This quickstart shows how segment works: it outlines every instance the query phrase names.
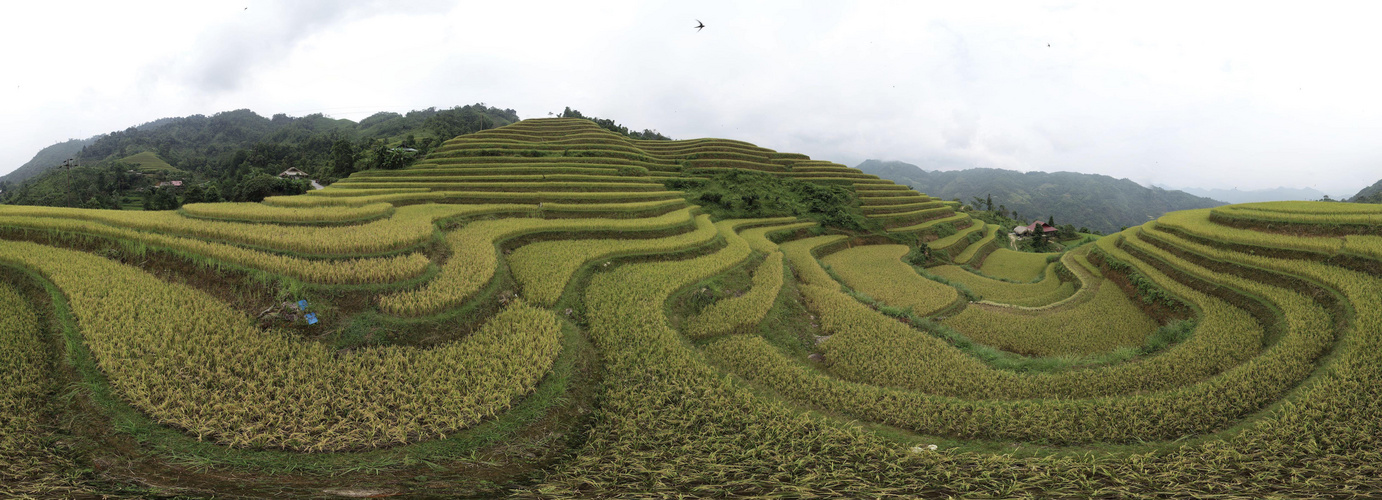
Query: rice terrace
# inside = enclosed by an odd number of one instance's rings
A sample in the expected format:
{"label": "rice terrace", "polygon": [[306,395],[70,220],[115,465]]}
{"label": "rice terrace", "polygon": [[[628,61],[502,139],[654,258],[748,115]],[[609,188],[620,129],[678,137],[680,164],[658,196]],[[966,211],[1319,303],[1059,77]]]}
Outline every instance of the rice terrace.
{"label": "rice terrace", "polygon": [[662,497],[921,498],[976,497],[1340,498],[1382,495],[1382,205],[1311,202],[1254,203],[1175,212],[1107,236],[1091,237],[1049,253],[1018,252],[1004,227],[974,218],[968,208],[845,166],[730,139],[640,140],[613,133],[584,118],[539,118],[454,137],[406,169],[361,171],[319,190],[252,203],[193,203],[171,212],[0,205],[0,497],[303,497]]}

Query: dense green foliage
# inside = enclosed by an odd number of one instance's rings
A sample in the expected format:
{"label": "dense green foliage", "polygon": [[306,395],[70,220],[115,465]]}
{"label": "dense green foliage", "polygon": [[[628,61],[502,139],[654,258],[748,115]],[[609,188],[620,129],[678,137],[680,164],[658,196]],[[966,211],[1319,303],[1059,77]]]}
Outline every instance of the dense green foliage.
{"label": "dense green foliage", "polygon": [[602,128],[622,135],[633,139],[648,140],[671,140],[670,138],[663,135],[654,130],[646,129],[640,132],[632,130],[624,126],[617,124],[613,119],[603,119],[591,116],[585,116],[577,110],[567,107],[561,113],[560,117],[565,118],[575,118],[591,120]]}
{"label": "dense green foliage", "polygon": [[687,200],[701,206],[717,219],[763,218],[789,216],[805,218],[818,222],[822,225],[857,231],[878,230],[879,225],[865,217],[857,206],[856,196],[852,190],[844,186],[819,184],[786,177],[744,170],[692,172],[697,178],[672,178],[663,182],[669,188],[683,191]]}

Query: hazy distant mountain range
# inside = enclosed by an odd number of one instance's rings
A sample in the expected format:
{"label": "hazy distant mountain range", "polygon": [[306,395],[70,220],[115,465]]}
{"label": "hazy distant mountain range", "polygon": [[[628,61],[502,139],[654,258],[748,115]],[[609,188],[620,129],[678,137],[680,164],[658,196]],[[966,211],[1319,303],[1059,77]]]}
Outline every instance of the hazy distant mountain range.
{"label": "hazy distant mountain range", "polygon": [[1121,227],[1138,225],[1171,211],[1219,206],[1225,203],[1179,191],[1145,187],[1127,179],[1117,179],[1104,175],[1067,172],[1025,172],[987,168],[928,172],[915,165],[896,161],[867,160],[856,167],[865,172],[909,186],[936,198],[951,199],[957,198],[968,204],[975,197],[985,199],[991,195],[995,209],[1001,205],[1009,211],[1016,211],[1022,220],[1055,218],[1057,224],[1070,224],[1108,233],[1118,231]]}
{"label": "hazy distant mountain range", "polygon": [[1279,187],[1271,189],[1252,190],[1226,189],[1177,188],[1161,185],[1163,189],[1177,189],[1193,195],[1209,198],[1231,204],[1257,202],[1303,200],[1307,201],[1320,200],[1328,195],[1324,192],[1311,188],[1297,188]]}

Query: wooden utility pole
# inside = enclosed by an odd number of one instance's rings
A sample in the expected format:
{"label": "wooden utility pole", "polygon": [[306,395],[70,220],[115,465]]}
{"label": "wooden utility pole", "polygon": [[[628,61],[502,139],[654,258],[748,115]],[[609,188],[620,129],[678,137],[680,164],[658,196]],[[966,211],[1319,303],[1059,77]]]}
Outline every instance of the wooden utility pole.
{"label": "wooden utility pole", "polygon": [[74,194],[72,183],[71,168],[74,163],[73,159],[70,158],[65,160],[61,166],[66,169],[68,183],[67,190],[68,206],[76,207],[76,204],[73,200]]}

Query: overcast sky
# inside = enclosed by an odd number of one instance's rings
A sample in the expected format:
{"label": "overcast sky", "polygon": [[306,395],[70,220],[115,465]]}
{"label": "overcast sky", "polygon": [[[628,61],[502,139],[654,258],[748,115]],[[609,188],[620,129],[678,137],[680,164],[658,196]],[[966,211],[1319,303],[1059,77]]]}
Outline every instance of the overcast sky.
{"label": "overcast sky", "polygon": [[0,174],[6,174],[52,143],[118,130],[160,118],[249,108],[262,115],[319,113],[357,121],[373,113],[479,103],[515,109],[524,119],[571,107],[639,129],[652,128],[675,138],[727,137],[853,166],[868,158],[907,161],[928,169],[982,167],[1096,173],[1178,187],[1232,188],[1311,187],[1345,197],[1382,177],[1382,33],[1382,3],[1176,3],[896,2],[461,2],[378,3],[239,0],[228,2],[7,2],[0,26]]}

